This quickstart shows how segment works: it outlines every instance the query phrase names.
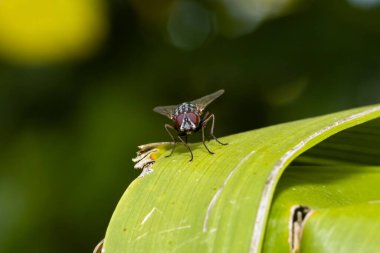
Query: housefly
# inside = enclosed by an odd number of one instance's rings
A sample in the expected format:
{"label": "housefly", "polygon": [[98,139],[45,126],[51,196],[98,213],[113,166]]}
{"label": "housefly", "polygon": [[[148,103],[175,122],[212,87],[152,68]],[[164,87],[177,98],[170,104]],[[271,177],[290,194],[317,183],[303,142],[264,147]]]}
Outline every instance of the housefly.
{"label": "housefly", "polygon": [[204,113],[204,109],[212,102],[224,93],[224,90],[218,90],[218,91],[190,102],[185,102],[178,105],[160,106],[154,108],[153,111],[154,111],[167,117],[173,121],[173,125],[165,124],[165,128],[168,133],[173,141],[172,146],[171,153],[167,157],[171,156],[175,149],[177,141],[171,131],[172,130],[176,130],[178,140],[182,142],[186,147],[189,151],[191,155],[190,161],[194,160],[193,159],[193,154],[187,142],[187,135],[197,132],[201,129],[202,135],[202,140],[203,144],[206,149],[210,154],[214,154],[207,146],[205,142],[205,136],[204,131],[206,126],[209,121],[211,121],[211,127],[210,134],[219,144],[223,145],[227,145],[227,143],[223,143],[218,140],[213,133],[214,129],[215,115],[208,112]]}

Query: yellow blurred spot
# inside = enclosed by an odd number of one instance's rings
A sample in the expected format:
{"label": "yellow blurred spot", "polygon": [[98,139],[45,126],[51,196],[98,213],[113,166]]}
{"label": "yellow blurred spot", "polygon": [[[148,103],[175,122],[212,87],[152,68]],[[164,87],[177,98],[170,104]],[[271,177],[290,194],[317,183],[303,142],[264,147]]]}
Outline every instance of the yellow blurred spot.
{"label": "yellow blurred spot", "polygon": [[83,58],[88,56],[98,48],[105,36],[107,28],[107,23],[105,15],[105,7],[102,0],[0,0],[0,56],[11,62],[34,64],[43,64]]}
{"label": "yellow blurred spot", "polygon": [[153,160],[157,160],[157,154],[155,153],[151,153],[150,158]]}

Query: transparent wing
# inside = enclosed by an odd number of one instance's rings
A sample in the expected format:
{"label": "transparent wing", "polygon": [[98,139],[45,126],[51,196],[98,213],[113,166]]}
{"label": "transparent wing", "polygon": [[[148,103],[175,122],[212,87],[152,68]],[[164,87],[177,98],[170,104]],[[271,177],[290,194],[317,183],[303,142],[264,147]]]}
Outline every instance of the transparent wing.
{"label": "transparent wing", "polygon": [[170,105],[168,106],[159,106],[154,108],[153,111],[163,115],[171,119],[173,118],[173,116],[174,112],[177,107],[177,105]]}
{"label": "transparent wing", "polygon": [[224,90],[219,90],[213,93],[200,98],[192,101],[191,103],[197,104],[196,105],[200,111],[203,111],[206,106],[207,108],[207,104],[208,105],[224,93]]}

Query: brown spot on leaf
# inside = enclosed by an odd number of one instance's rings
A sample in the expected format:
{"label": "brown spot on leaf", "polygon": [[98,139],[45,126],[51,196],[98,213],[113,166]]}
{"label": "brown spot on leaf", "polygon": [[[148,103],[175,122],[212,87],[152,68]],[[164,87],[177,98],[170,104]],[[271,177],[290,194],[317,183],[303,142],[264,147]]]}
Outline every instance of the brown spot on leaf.
{"label": "brown spot on leaf", "polygon": [[305,223],[305,222],[312,212],[312,211],[309,207],[300,205],[298,206],[293,206],[291,210],[289,238],[289,242],[291,249],[291,253],[296,253],[300,251],[300,246],[302,235],[303,230]]}

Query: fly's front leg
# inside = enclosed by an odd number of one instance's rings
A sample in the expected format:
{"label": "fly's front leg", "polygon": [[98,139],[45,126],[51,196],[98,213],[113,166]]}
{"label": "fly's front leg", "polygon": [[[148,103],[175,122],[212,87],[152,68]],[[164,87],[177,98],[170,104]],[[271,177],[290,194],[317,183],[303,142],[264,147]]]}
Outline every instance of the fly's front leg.
{"label": "fly's front leg", "polygon": [[[191,149],[187,143],[186,144],[185,140],[183,140],[179,135],[178,137],[181,141],[186,147],[189,151],[191,155],[191,159],[189,161],[190,163],[193,159],[193,154]],[[187,141],[187,134],[185,138],[186,138]]]}
{"label": "fly's front leg", "polygon": [[214,114],[210,114],[204,121],[203,123],[202,130],[203,132],[203,128],[205,128],[209,120],[212,120],[210,134],[219,144],[223,145],[227,145],[229,143],[223,143],[219,141],[216,137],[213,132],[214,130],[215,117]]}
{"label": "fly's front leg", "polygon": [[176,141],[174,137],[170,131],[169,129],[171,129],[175,130],[174,127],[168,124],[165,124],[165,128],[168,133],[170,136],[173,142],[172,145],[172,149],[169,155],[166,155],[166,157],[170,157],[173,153],[175,149],[176,145]]}

